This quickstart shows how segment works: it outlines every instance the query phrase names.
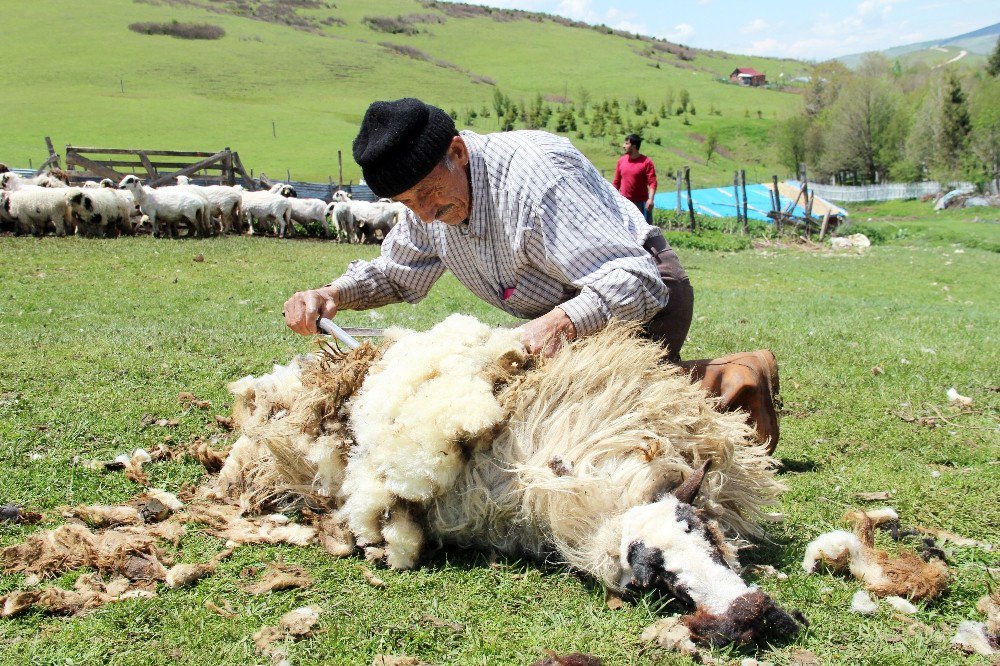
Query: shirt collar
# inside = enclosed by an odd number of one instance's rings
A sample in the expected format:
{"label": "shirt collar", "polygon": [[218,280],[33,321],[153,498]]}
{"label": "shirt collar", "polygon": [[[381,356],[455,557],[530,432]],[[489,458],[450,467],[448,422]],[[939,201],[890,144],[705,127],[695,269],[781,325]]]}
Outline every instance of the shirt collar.
{"label": "shirt collar", "polygon": [[476,237],[485,237],[490,207],[489,175],[487,169],[485,155],[486,138],[481,135],[467,130],[459,132],[467,147],[469,154],[469,163],[471,178],[471,209],[468,224],[469,235]]}

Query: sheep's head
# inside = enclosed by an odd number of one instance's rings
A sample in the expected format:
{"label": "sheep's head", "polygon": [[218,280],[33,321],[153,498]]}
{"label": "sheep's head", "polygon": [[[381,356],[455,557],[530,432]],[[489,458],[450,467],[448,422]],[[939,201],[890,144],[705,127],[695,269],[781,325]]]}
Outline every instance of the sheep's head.
{"label": "sheep's head", "polygon": [[100,187],[105,188],[111,188],[111,189],[115,188],[114,181],[109,178],[104,178],[99,182]]}
{"label": "sheep's head", "polygon": [[297,192],[292,186],[288,185],[283,185],[279,190],[279,194],[284,197],[289,198],[297,198]]}
{"label": "sheep's head", "polygon": [[684,619],[695,640],[717,644],[755,642],[764,638],[785,638],[796,634],[805,620],[800,613],[794,617],[777,606],[766,594],[754,587],[748,587],[732,567],[735,562],[735,551],[726,543],[719,527],[693,504],[695,498],[709,466],[708,461],[673,492],[651,503],[632,508],[624,515],[620,557],[623,571],[621,584],[625,589],[637,593],[652,591],[668,594],[697,612]]}
{"label": "sheep's head", "polygon": [[8,190],[12,189],[12,186],[18,175],[13,172],[5,172],[0,175],[0,190]]}
{"label": "sheep's head", "polygon": [[136,175],[127,175],[119,183],[118,189],[125,189],[135,191],[141,187],[141,181]]}

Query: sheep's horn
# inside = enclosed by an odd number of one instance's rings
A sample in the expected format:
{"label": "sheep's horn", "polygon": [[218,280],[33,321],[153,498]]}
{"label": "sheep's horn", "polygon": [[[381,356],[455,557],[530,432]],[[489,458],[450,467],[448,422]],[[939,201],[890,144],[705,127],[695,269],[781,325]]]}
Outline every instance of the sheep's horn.
{"label": "sheep's horn", "polygon": [[679,486],[674,490],[674,495],[680,502],[692,504],[697,495],[705,475],[711,464],[711,459],[707,459],[699,469],[693,473]]}

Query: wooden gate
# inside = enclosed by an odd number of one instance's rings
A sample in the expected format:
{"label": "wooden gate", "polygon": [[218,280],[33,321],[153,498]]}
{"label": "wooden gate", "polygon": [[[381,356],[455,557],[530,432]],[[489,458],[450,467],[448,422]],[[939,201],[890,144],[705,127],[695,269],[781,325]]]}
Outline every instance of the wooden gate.
{"label": "wooden gate", "polygon": [[117,184],[125,175],[134,174],[144,179],[146,185],[154,187],[172,184],[178,176],[190,176],[205,184],[235,185],[238,175],[245,189],[257,190],[255,182],[247,173],[237,153],[227,147],[217,152],[155,150],[83,147],[67,145],[65,149],[66,170],[69,174],[72,182],[93,179],[109,178]]}

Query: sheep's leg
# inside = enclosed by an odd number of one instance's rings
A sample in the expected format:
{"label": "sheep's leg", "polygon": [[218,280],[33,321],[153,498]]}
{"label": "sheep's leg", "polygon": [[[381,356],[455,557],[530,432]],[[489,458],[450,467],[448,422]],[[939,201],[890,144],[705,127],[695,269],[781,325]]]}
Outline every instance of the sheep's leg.
{"label": "sheep's leg", "polygon": [[382,529],[382,534],[385,541],[386,561],[391,568],[398,569],[409,569],[414,567],[418,560],[424,540],[424,534],[419,524],[404,509],[394,509]]}

